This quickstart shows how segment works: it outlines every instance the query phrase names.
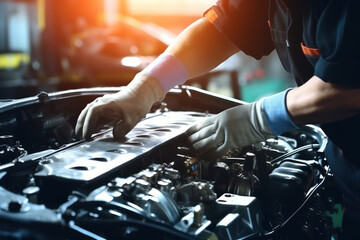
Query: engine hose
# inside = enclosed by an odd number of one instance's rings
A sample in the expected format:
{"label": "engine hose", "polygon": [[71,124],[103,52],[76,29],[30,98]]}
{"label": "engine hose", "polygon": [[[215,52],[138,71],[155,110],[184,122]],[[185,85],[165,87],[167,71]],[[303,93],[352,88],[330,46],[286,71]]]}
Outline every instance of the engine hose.
{"label": "engine hose", "polygon": [[318,149],[320,148],[320,144],[308,144],[290,151],[270,161],[271,164],[275,164],[285,159],[286,158],[298,153],[311,149]]}
{"label": "engine hose", "polygon": [[282,223],[274,227],[272,231],[263,234],[263,236],[267,239],[273,239],[279,232],[283,230],[290,221],[299,214],[302,209],[306,206],[312,197],[323,184],[325,182],[327,174],[323,178],[320,183],[318,183],[308,195],[302,204],[297,208],[295,212]]}
{"label": "engine hose", "polygon": [[148,219],[148,217],[141,211],[137,209],[122,203],[117,202],[91,201],[78,201],[69,207],[69,209],[76,211],[77,210],[90,210],[94,208],[101,207],[109,209],[114,209],[119,211],[132,217],[132,218],[141,219],[147,219],[147,221],[153,221],[152,219]]}

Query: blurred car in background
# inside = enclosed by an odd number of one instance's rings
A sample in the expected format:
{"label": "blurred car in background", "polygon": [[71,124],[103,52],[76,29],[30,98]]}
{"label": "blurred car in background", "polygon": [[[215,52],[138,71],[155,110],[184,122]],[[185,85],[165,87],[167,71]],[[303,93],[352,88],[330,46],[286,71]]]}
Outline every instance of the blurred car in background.
{"label": "blurred car in background", "polygon": [[113,26],[105,28],[93,28],[87,29],[71,37],[70,49],[67,50],[62,61],[62,65],[64,72],[59,88],[67,88],[97,86],[116,86],[125,85],[140,71],[164,51],[167,47],[175,38],[176,35],[165,29],[153,24],[141,22],[133,18],[124,16],[119,19],[117,24]]}

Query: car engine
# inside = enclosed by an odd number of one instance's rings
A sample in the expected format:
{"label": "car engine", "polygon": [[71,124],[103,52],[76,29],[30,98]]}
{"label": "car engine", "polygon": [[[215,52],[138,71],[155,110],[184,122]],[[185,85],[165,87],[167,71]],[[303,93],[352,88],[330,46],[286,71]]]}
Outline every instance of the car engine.
{"label": "car engine", "polygon": [[318,126],[308,125],[263,142],[230,152],[219,158],[204,157],[196,155],[183,134],[189,127],[211,115],[245,102],[221,96],[188,86],[182,86],[171,90],[163,102],[155,104],[149,114],[123,139],[113,139],[111,126],[106,126],[88,140],[80,140],[75,136],[74,131],[77,116],[86,104],[101,95],[114,93],[122,88],[106,88],[71,90],[52,94],[42,93],[35,97],[2,103],[0,114],[0,239],[217,239],[223,240],[242,239],[330,239],[334,231],[333,216],[336,212],[336,203],[341,202],[324,154],[327,138]]}

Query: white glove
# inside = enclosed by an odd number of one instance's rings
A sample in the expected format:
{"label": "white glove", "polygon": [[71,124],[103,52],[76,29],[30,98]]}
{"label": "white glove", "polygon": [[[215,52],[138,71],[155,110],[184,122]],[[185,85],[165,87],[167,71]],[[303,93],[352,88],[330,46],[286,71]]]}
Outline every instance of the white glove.
{"label": "white glove", "polygon": [[190,142],[193,146],[194,150],[200,154],[212,155],[219,156],[227,154],[229,151],[266,140],[267,138],[274,137],[268,125],[266,116],[262,108],[262,100],[256,102],[238,106],[229,109],[208,118],[201,123],[189,128],[186,133]]}
{"label": "white glove", "polygon": [[76,126],[76,134],[83,138],[90,138],[92,134],[98,131],[105,125],[110,125],[114,126],[113,131],[114,138],[120,138],[126,135],[149,111],[151,107],[154,103],[163,99],[165,95],[164,91],[158,80],[142,73],[138,73],[135,77],[126,87],[117,93],[113,94],[105,95],[96,99],[85,107],[79,115]]}

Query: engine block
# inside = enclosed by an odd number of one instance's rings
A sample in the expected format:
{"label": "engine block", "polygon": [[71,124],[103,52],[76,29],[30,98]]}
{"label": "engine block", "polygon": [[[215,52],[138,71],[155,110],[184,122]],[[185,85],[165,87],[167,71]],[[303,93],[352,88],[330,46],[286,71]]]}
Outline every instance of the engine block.
{"label": "engine block", "polygon": [[[243,102],[218,96],[188,87],[173,90],[162,103],[153,107],[152,111],[123,139],[113,139],[111,127],[105,127],[89,140],[79,140],[73,133],[76,117],[82,108],[80,103],[77,109],[68,108],[58,116],[58,109],[51,110],[54,102],[34,101],[32,106],[11,108],[3,114],[5,120],[0,126],[4,141],[2,145],[0,173],[0,205],[1,239],[87,239],[282,239],[331,239],[331,219],[324,214],[326,203],[331,198],[322,192],[325,180],[331,178],[323,151],[327,142],[326,137],[318,126],[309,125],[255,145],[248,146],[217,158],[205,158],[194,153],[184,134],[189,127],[211,115]],[[91,92],[62,97],[52,96],[62,107],[76,99],[84,104],[101,93]],[[25,135],[19,134],[25,129],[35,129],[39,137],[30,139]],[[24,115],[33,117],[24,120]],[[10,133],[7,129],[16,129]],[[308,224],[316,220],[316,224]]]}

